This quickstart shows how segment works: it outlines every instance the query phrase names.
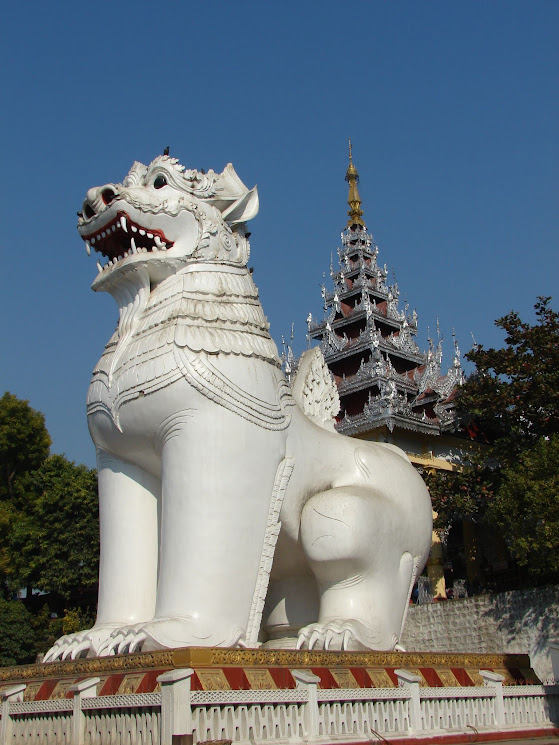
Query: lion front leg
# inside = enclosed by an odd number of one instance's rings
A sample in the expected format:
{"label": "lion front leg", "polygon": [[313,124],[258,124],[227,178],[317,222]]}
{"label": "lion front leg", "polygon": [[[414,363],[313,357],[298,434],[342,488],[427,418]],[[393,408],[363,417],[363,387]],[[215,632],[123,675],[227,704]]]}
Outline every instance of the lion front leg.
{"label": "lion front leg", "polygon": [[153,618],[155,611],[158,556],[158,497],[160,489],[159,481],[139,467],[123,461],[102,450],[98,450],[98,470],[100,525],[100,555],[98,607],[96,623],[93,628],[60,638],[44,657],[45,662],[104,654],[112,634],[124,625],[145,622]]}
{"label": "lion front leg", "polygon": [[125,629],[114,637],[113,651],[126,651],[127,642],[144,650],[190,646],[235,646],[244,641],[258,577],[275,474],[281,458],[283,435],[260,428],[224,409],[219,409],[219,417],[206,415],[201,411],[193,411],[180,422],[175,421],[162,445],[162,500],[160,564],[155,616],[153,620],[136,628],[135,633]]}

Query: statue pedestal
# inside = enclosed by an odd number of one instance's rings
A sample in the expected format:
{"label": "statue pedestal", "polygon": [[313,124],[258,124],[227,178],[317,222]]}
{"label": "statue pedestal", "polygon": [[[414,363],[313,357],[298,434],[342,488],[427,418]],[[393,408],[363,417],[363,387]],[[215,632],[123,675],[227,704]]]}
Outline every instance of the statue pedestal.
{"label": "statue pedestal", "polygon": [[238,649],[191,647],[171,650],[4,668],[0,668],[0,691],[22,683],[26,684],[23,701],[38,701],[71,698],[70,687],[85,678],[98,677],[97,696],[155,692],[159,690],[158,676],[174,669],[192,668],[191,691],[224,690],[272,690],[297,688],[293,672],[305,670],[319,677],[318,689],[396,688],[399,684],[395,670],[405,669],[419,676],[421,687],[467,687],[484,685],[479,670],[488,670],[503,676],[505,685],[524,683],[538,684],[539,680],[531,669],[528,655],[430,653],[408,652],[341,652],[329,651]]}
{"label": "statue pedestal", "polygon": [[508,739],[559,734],[555,727],[559,710],[559,686],[540,686],[529,666],[528,655],[349,652],[206,648],[183,648],[156,652],[0,669],[0,745],[16,742],[51,742],[55,745],[104,745],[113,742],[208,745],[217,741],[239,745],[271,745],[288,742],[294,745],[322,745],[370,742],[372,732],[396,745],[433,742],[433,735],[441,736],[440,743],[463,742],[473,726],[481,742],[493,740],[505,732]]}

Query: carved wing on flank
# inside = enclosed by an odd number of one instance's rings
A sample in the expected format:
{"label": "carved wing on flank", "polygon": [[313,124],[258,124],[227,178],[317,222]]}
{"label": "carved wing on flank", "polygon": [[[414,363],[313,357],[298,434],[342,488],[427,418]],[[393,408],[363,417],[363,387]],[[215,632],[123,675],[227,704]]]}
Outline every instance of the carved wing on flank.
{"label": "carved wing on flank", "polygon": [[286,457],[278,466],[272,495],[259,571],[248,623],[246,635],[246,645],[250,647],[257,646],[258,638],[274,555],[281,525],[280,514],[285,494],[294,466],[294,458]]}
{"label": "carved wing on flank", "polygon": [[335,418],[340,408],[340,400],[335,383],[326,365],[324,357],[320,349],[316,347],[308,350],[302,355],[298,370],[292,385],[293,397],[306,415],[314,422],[325,429],[334,431]]}

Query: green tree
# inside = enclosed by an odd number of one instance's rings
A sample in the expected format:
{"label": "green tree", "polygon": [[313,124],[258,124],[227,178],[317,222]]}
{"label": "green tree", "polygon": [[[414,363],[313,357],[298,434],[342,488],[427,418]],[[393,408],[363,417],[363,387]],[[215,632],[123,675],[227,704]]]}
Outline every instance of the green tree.
{"label": "green tree", "polygon": [[532,574],[549,576],[559,574],[559,433],[548,437],[540,437],[534,446],[520,453],[514,464],[502,470],[500,485],[488,509],[488,516],[501,530],[511,551],[519,565],[528,567]]}
{"label": "green tree", "polygon": [[429,469],[422,469],[422,475],[429,491],[436,516],[433,524],[436,529],[444,529],[456,522],[466,519],[473,519],[478,521],[484,518],[487,507],[495,492],[495,471],[486,467],[481,463],[473,463],[469,462],[463,469],[452,471],[437,471]]}
{"label": "green tree", "polygon": [[514,311],[494,322],[506,332],[505,345],[502,349],[486,348],[479,345],[465,355],[477,369],[460,390],[459,405],[463,422],[476,428],[491,446],[491,454],[500,464],[513,464],[520,452],[533,446],[540,437],[548,437],[559,431],[559,313],[550,308],[550,297],[539,297],[535,307],[537,322],[532,325],[521,320],[518,314]]}
{"label": "green tree", "polygon": [[46,428],[44,415],[30,407],[27,401],[19,399],[7,391],[0,400],[0,501],[13,498],[14,483],[19,476],[39,467],[48,455],[51,443],[50,437]]}
{"label": "green tree", "polygon": [[63,634],[64,618],[53,614],[51,612],[48,602],[43,602],[40,606],[35,607],[34,611],[31,617],[30,621],[35,637],[33,648],[33,653],[35,659],[38,654],[44,654],[55,642]]}
{"label": "green tree", "polygon": [[0,501],[0,596],[5,595],[7,600],[11,594],[8,590],[7,585],[7,579],[10,569],[10,554],[8,544],[10,535],[11,527],[16,517],[17,513],[9,503]]}
{"label": "green tree", "polygon": [[[44,416],[10,393],[6,393],[0,400],[0,600],[0,664],[12,664],[33,661],[38,652],[44,652],[67,628],[72,629],[82,621],[86,627],[94,612],[98,565],[98,522],[96,473],[59,455],[49,456],[50,438],[45,426]],[[27,588],[27,596],[23,601],[14,599],[15,593],[22,588]],[[33,589],[42,591],[40,595],[31,593]]]}
{"label": "green tree", "polygon": [[32,587],[47,593],[54,593],[65,599],[89,600],[97,584],[99,548],[99,531],[96,471],[77,465],[60,455],[52,455],[43,462],[40,467],[19,479],[16,488],[16,500],[26,506],[12,522],[8,545],[8,577],[11,588]]}
{"label": "green tree", "polygon": [[505,347],[498,349],[477,346],[465,356],[477,367],[460,391],[458,401],[460,419],[465,429],[470,431],[480,446],[460,472],[427,474],[425,478],[432,496],[434,509],[438,512],[437,527],[445,527],[459,519],[473,518],[494,527],[505,540],[514,559],[533,575],[555,577],[559,568],[559,492],[558,486],[559,380],[559,314],[551,308],[549,297],[539,297],[535,306],[536,324],[525,323],[514,310],[494,323],[506,332]]}
{"label": "green tree", "polygon": [[7,391],[0,399],[0,593],[9,598],[9,594],[6,590],[6,577],[9,572],[10,561],[8,543],[12,526],[19,516],[19,512],[14,495],[18,480],[31,470],[38,468],[48,455],[51,441],[45,426],[45,420],[43,414],[33,409],[27,401],[19,399]]}
{"label": "green tree", "polygon": [[0,666],[18,665],[35,661],[35,633],[33,628],[31,615],[23,603],[18,600],[6,600],[0,596]]}

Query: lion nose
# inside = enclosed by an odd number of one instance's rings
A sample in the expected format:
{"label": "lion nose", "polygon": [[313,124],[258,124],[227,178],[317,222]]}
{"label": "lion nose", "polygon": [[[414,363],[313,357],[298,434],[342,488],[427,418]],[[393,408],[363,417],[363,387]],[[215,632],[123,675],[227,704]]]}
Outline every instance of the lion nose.
{"label": "lion nose", "polygon": [[83,204],[83,214],[86,219],[90,219],[103,210],[118,196],[118,191],[115,185],[111,184],[93,188],[88,191]]}

